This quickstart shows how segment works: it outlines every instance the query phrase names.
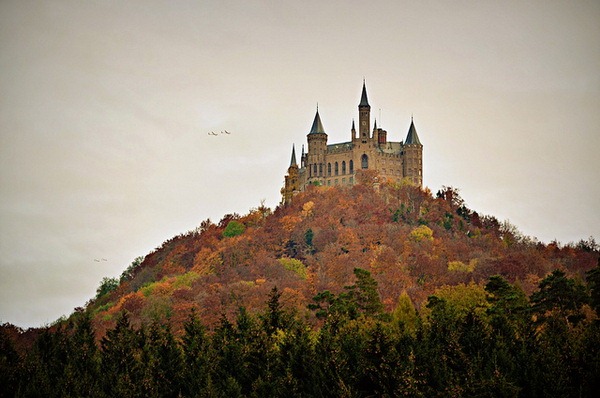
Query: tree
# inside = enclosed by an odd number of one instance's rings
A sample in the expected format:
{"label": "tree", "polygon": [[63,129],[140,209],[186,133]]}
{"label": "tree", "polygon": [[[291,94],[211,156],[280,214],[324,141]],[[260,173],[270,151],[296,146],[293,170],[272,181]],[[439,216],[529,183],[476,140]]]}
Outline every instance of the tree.
{"label": "tree", "polygon": [[0,384],[4,391],[0,395],[5,394],[6,397],[15,396],[18,389],[19,382],[22,377],[20,374],[22,370],[21,358],[15,349],[13,342],[9,333],[9,329],[13,326],[9,324],[0,325]]}
{"label": "tree", "polygon": [[134,279],[133,278],[137,271],[139,269],[145,258],[145,256],[137,256],[132,262],[122,273],[120,277],[119,282],[130,281],[128,280]]}
{"label": "tree", "polygon": [[96,299],[97,299],[111,292],[112,291],[116,290],[119,285],[119,280],[116,278],[112,278],[104,277],[96,291]]}
{"label": "tree", "polygon": [[406,333],[412,336],[414,336],[417,327],[418,317],[414,306],[406,291],[403,291],[401,295],[399,296],[397,305],[392,314],[392,320],[399,326],[401,333]]}
{"label": "tree", "polygon": [[237,236],[241,235],[244,231],[245,230],[245,226],[241,223],[237,221],[233,220],[227,224],[227,225],[224,231],[223,232],[223,236],[228,238]]}
{"label": "tree", "polygon": [[384,307],[377,290],[378,285],[376,280],[371,276],[370,272],[360,268],[355,268],[353,272],[357,280],[355,284],[347,288],[350,299],[356,303],[359,310],[367,316],[374,316],[382,314]]}
{"label": "tree", "polygon": [[104,394],[108,396],[147,396],[147,386],[143,383],[144,371],[144,365],[142,358],[144,343],[144,336],[142,332],[133,330],[130,324],[128,315],[123,311],[117,321],[115,328],[108,331],[106,335],[101,341],[101,369],[103,377],[103,386]]}
{"label": "tree", "polygon": [[183,357],[182,377],[182,395],[187,396],[199,396],[202,391],[207,391],[209,388],[212,364],[210,340],[206,334],[205,328],[193,310],[184,324],[184,334],[181,340],[181,345]]}
{"label": "tree", "polygon": [[598,265],[594,268],[587,272],[587,284],[590,291],[590,303],[592,307],[596,312],[597,315],[600,316],[600,256],[598,259]]}
{"label": "tree", "polygon": [[583,285],[570,278],[567,278],[565,273],[560,270],[555,270],[540,282],[538,291],[532,294],[531,298],[532,304],[532,309],[541,319],[545,319],[546,313],[555,311],[568,322],[576,323],[583,318],[578,310],[589,301]]}

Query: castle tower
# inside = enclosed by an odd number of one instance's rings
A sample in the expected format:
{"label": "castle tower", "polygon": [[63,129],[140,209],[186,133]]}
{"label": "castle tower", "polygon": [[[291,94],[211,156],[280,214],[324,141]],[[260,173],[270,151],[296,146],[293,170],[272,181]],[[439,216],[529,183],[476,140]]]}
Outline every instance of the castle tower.
{"label": "castle tower", "polygon": [[403,147],[404,156],[403,167],[403,171],[404,177],[409,178],[415,185],[422,186],[422,151],[423,147],[420,141],[411,116],[411,124],[405,141]]}
{"label": "castle tower", "polygon": [[370,118],[370,106],[368,102],[366,87],[365,81],[363,79],[363,86],[362,91],[361,100],[358,106],[359,114],[359,133],[360,139],[362,143],[366,143],[369,138]]}
{"label": "castle tower", "polygon": [[299,190],[299,169],[296,161],[295,148],[293,145],[290,165],[288,169],[288,173],[285,177],[285,183],[282,194],[283,196],[283,201],[285,205],[291,203],[292,198]]}
{"label": "castle tower", "polygon": [[308,147],[303,146],[299,162],[296,161],[295,147],[293,145],[291,161],[285,177],[285,184],[281,189],[283,205],[292,202],[296,193],[304,191],[311,185],[321,185],[326,187],[351,186],[357,183],[356,174],[359,170],[367,169],[378,174],[379,183],[396,183],[406,179],[416,186],[423,187],[423,149],[412,118],[405,141],[391,141],[386,132],[375,119],[373,125],[370,124],[370,105],[368,99],[365,80],[363,79],[361,97],[358,106],[359,115],[358,120],[352,119],[350,140],[346,142],[328,143],[328,136],[325,132],[320,116],[318,106],[309,132],[307,135]]}
{"label": "castle tower", "polygon": [[325,175],[325,160],[327,148],[327,135],[324,130],[317,107],[317,111],[310,131],[307,136],[308,144],[308,151],[306,165],[308,172],[308,183],[322,183],[322,179]]}

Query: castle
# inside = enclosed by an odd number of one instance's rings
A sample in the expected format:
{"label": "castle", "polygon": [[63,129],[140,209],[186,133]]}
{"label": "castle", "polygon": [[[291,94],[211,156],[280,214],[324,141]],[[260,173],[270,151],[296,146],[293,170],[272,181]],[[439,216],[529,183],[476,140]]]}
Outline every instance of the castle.
{"label": "castle", "polygon": [[327,144],[327,137],[319,115],[318,108],[310,131],[307,136],[308,150],[305,154],[303,145],[300,166],[297,163],[294,145],[292,149],[291,162],[285,177],[285,184],[281,191],[284,205],[290,203],[295,194],[304,190],[309,184],[330,186],[354,184],[356,171],[363,169],[376,170],[381,182],[407,179],[414,184],[422,186],[422,147],[412,119],[404,142],[387,141],[387,131],[377,127],[376,119],[372,131],[370,131],[370,111],[365,82],[363,81],[361,100],[358,106],[359,116],[359,128],[357,133],[353,119],[351,130],[351,141],[334,144]]}

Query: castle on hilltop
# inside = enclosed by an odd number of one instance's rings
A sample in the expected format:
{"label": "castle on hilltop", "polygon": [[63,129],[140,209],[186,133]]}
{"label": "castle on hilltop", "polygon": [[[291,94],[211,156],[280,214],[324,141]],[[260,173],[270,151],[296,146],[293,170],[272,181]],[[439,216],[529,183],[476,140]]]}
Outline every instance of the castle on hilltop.
{"label": "castle on hilltop", "polygon": [[305,154],[303,145],[299,166],[296,159],[295,149],[293,145],[290,165],[285,176],[285,184],[281,191],[284,205],[290,203],[295,194],[304,190],[309,185],[337,186],[354,184],[356,171],[365,169],[376,170],[381,182],[407,179],[418,186],[422,186],[422,146],[412,119],[404,142],[387,141],[387,131],[377,127],[376,119],[372,131],[370,131],[370,111],[365,82],[363,81],[361,100],[358,106],[359,116],[359,128],[357,132],[353,119],[351,130],[351,141],[334,144],[327,144],[327,137],[319,115],[318,108],[310,131],[307,136],[308,150]]}

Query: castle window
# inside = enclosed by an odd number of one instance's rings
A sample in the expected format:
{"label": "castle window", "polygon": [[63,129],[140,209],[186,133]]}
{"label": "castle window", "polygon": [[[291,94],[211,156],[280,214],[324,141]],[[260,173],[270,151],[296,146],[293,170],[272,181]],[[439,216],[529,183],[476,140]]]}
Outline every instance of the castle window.
{"label": "castle window", "polygon": [[337,176],[339,173],[338,162],[335,162],[335,175]]}
{"label": "castle window", "polygon": [[327,170],[327,175],[330,176],[331,176],[331,163],[328,163]]}
{"label": "castle window", "polygon": [[346,174],[346,163],[344,160],[342,163],[342,174]]}
{"label": "castle window", "polygon": [[342,178],[342,185],[345,185],[346,183],[346,178]]}
{"label": "castle window", "polygon": [[322,176],[323,174],[323,164],[319,164],[319,176]]}
{"label": "castle window", "polygon": [[363,154],[361,158],[361,168],[364,169],[368,169],[368,156],[365,154]]}
{"label": "castle window", "polygon": [[353,177],[350,177],[349,179],[349,183],[352,184],[353,184]]}
{"label": "castle window", "polygon": [[318,168],[317,164],[314,164],[313,167],[313,172],[314,176],[317,176],[317,172]]}
{"label": "castle window", "polygon": [[349,163],[349,171],[351,175],[354,171],[353,162],[353,160],[350,160]]}

